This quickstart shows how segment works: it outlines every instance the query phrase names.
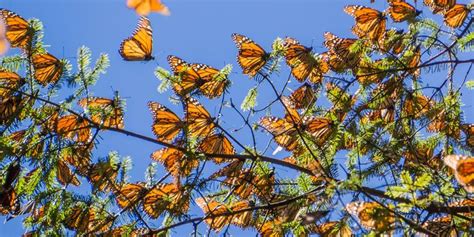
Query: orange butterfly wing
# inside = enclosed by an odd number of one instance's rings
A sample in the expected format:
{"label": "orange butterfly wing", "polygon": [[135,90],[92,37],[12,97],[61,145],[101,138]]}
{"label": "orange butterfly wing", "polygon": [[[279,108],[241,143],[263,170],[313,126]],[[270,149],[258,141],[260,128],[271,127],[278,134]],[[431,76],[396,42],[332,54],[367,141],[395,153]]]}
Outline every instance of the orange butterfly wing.
{"label": "orange butterfly wing", "polygon": [[[231,142],[226,138],[224,134],[214,134],[203,139],[200,143],[199,148],[198,146],[199,151],[210,154],[218,154],[231,155],[235,154],[235,150]],[[218,164],[225,162],[227,160],[231,160],[228,158],[212,157],[212,160]]]}
{"label": "orange butterfly wing", "polygon": [[165,148],[156,151],[152,153],[151,157],[153,160],[161,162],[164,166],[171,174],[174,178],[183,177],[189,175],[193,169],[199,165],[199,161],[195,159],[191,159],[186,157],[184,153],[176,149],[172,148]]}
{"label": "orange butterfly wing", "polygon": [[170,12],[167,6],[162,3],[161,4],[161,0],[127,0],[127,7],[135,9],[136,13],[143,16],[147,15],[151,12],[156,12],[165,15],[170,15]]}
{"label": "orange butterfly wing", "polygon": [[433,12],[435,14],[440,12],[443,11],[451,9],[456,4],[456,0],[424,0],[424,4],[429,7],[430,7]]}
{"label": "orange butterfly wing", "polygon": [[147,17],[141,17],[137,27],[133,33],[132,37],[123,40],[120,47],[119,52],[123,59],[127,61],[149,61],[155,58],[151,56],[152,52],[153,46],[152,30],[150,22]]}
{"label": "orange butterfly wing", "polygon": [[79,142],[85,142],[89,141],[91,133],[91,128],[88,122],[77,116],[73,114],[67,115],[62,117],[57,120],[57,125],[56,132],[60,135],[66,138],[78,141]]}
{"label": "orange butterfly wing", "polygon": [[37,54],[33,55],[33,65],[35,78],[38,82],[44,86],[50,83],[56,83],[62,75],[63,70],[63,66],[60,60],[48,53],[44,54]]}
{"label": "orange butterfly wing", "polygon": [[247,37],[239,34],[234,33],[232,36],[234,42],[239,50],[237,59],[239,64],[243,70],[243,73],[248,75],[252,77],[256,76],[259,71],[266,65],[269,56],[263,48]]}
{"label": "orange butterfly wing", "polygon": [[292,68],[292,74],[298,81],[302,82],[308,78],[313,83],[317,83],[321,82],[324,74],[328,72],[329,67],[325,61],[321,60],[318,61],[311,53],[311,48],[308,48],[302,45],[296,40],[292,38],[287,37],[284,44],[285,48],[285,56],[287,64]]}
{"label": "orange butterfly wing", "polygon": [[6,26],[6,37],[9,42],[11,47],[17,47],[21,48],[25,50],[30,47],[31,42],[33,33],[33,29],[29,25],[27,21],[18,15],[8,10],[4,9],[0,9],[1,16]]}
{"label": "orange butterfly wing", "polygon": [[444,23],[448,26],[452,28],[457,28],[461,26],[464,22],[469,13],[469,9],[466,5],[462,4],[456,4],[456,5],[444,13]]}
{"label": "orange butterfly wing", "polygon": [[3,69],[0,69],[0,97],[7,97],[13,93],[22,83],[22,80],[19,75],[13,72],[10,72]]}
{"label": "orange butterfly wing", "polygon": [[388,13],[395,23],[396,22],[400,22],[413,19],[414,18],[422,12],[416,10],[412,5],[403,1],[394,1],[389,3]]}
{"label": "orange butterfly wing", "polygon": [[156,102],[149,102],[148,104],[149,108],[153,115],[154,123],[153,121],[152,129],[154,133],[159,141],[167,142],[171,142],[180,132],[183,127],[183,123],[179,117],[174,113],[170,110],[164,106]]}
{"label": "orange butterfly wing", "polygon": [[376,41],[380,39],[383,35],[386,29],[386,19],[383,13],[371,8],[363,6],[355,5],[349,5],[344,8],[344,11],[348,14],[354,17],[356,22],[355,26],[353,28],[353,33],[360,38],[366,38],[372,41]]}
{"label": "orange butterfly wing", "polygon": [[127,208],[135,204],[142,196],[146,190],[146,189],[143,184],[140,183],[136,184],[131,183],[125,185],[119,190],[117,195],[116,196],[116,201],[119,207],[122,208]]}
{"label": "orange butterfly wing", "polygon": [[[109,127],[122,129],[124,128],[123,115],[123,110],[120,106],[117,101],[105,98],[97,97],[93,97],[91,98],[84,98],[79,101],[79,105],[84,108],[88,108],[88,107],[92,109],[94,113],[91,118],[92,121],[96,123],[101,124],[106,127]],[[97,110],[103,110],[101,111],[95,111]]]}
{"label": "orange butterfly wing", "polygon": [[188,130],[189,134],[193,137],[200,138],[210,135],[215,126],[213,119],[208,112],[198,101],[193,98],[188,98],[186,102],[186,122],[188,126]]}
{"label": "orange butterfly wing", "polygon": [[305,83],[297,89],[291,94],[289,98],[292,102],[294,104],[294,108],[297,109],[306,109],[316,101],[315,91],[313,89],[309,84]]}
{"label": "orange butterfly wing", "polygon": [[227,79],[220,79],[215,77],[219,74],[219,71],[216,69],[204,64],[192,64],[191,66],[194,70],[204,82],[200,87],[199,85],[199,90],[207,97],[211,99],[221,96],[223,94],[225,87],[227,83]]}

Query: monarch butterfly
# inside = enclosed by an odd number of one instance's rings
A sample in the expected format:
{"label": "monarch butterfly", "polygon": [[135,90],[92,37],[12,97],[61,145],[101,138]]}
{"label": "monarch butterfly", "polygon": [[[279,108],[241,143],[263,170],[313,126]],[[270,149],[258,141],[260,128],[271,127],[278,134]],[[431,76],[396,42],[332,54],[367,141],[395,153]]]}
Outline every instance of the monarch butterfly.
{"label": "monarch butterfly", "polygon": [[220,232],[225,225],[234,224],[241,227],[249,227],[252,220],[252,211],[239,212],[233,215],[227,215],[230,213],[240,211],[251,207],[250,202],[248,201],[238,201],[230,205],[223,204],[218,202],[214,200],[207,200],[204,198],[198,198],[194,201],[196,201],[197,205],[202,209],[206,216],[210,216],[212,218],[206,218],[205,221],[211,228],[217,232]]}
{"label": "monarch butterfly", "polygon": [[161,3],[161,0],[127,0],[127,7],[135,9],[136,13],[143,16],[143,15],[147,15],[151,12],[156,12],[160,13],[164,15],[170,15],[170,11],[169,11],[168,7]]}
{"label": "monarch butterfly", "polygon": [[389,2],[389,4],[388,13],[395,23],[396,22],[402,22],[407,20],[411,20],[413,19],[420,14],[421,14],[421,11],[419,11],[411,5],[403,0],[395,0],[397,1],[393,1]]}
{"label": "monarch butterfly", "polygon": [[24,83],[24,82],[17,73],[11,72],[4,69],[0,69],[0,97],[7,97],[11,95],[20,85]]}
{"label": "monarch butterfly", "polygon": [[305,83],[297,89],[291,94],[289,98],[292,102],[294,106],[295,109],[306,109],[316,101],[315,91],[313,89],[308,83]]}
{"label": "monarch butterfly", "polygon": [[238,176],[242,169],[244,164],[245,163],[240,160],[236,159],[234,159],[231,163],[222,168],[210,176],[210,178],[215,179],[219,177],[233,177]]}
{"label": "monarch butterfly", "polygon": [[410,117],[419,118],[426,114],[431,108],[432,106],[431,100],[427,97],[421,94],[410,94],[412,93],[408,94],[404,104],[403,111],[405,115]]}
{"label": "monarch butterfly", "polygon": [[19,203],[17,199],[13,184],[20,174],[21,168],[18,162],[12,162],[6,170],[6,174],[4,174],[4,180],[3,184],[0,189],[0,214],[9,214],[16,213],[19,209]]}
{"label": "monarch butterfly", "polygon": [[[199,145],[198,150],[205,153],[210,154],[216,154],[231,155],[235,154],[235,150],[231,142],[226,138],[224,134],[220,133],[219,134],[215,134],[207,137],[202,140]],[[212,159],[215,163],[219,164],[224,162],[229,159],[227,159],[223,157],[212,157]]]}
{"label": "monarch butterfly", "polygon": [[329,221],[331,222],[327,222],[317,225],[314,229],[314,233],[318,234],[323,237],[342,236],[353,236],[351,228],[344,223],[335,221]]}
{"label": "monarch butterfly", "polygon": [[302,45],[296,40],[292,38],[287,37],[285,40],[284,45],[285,48],[284,55],[286,59],[286,63],[291,67],[291,71],[294,77],[300,82],[302,82],[308,78],[310,82],[315,83],[319,83],[323,80],[323,75],[328,72],[329,68],[326,62],[320,59],[318,61],[311,52],[312,48],[308,48]]}
{"label": "monarch butterfly", "polygon": [[78,231],[80,233],[86,232],[86,231],[94,229],[95,227],[93,224],[96,215],[95,211],[91,208],[88,207],[84,208],[78,205],[74,207],[67,212],[68,214],[66,219],[65,217],[64,223],[67,228]]}
{"label": "monarch butterfly", "polygon": [[90,168],[87,176],[89,180],[92,185],[94,190],[105,191],[111,190],[115,185],[115,181],[118,174],[119,165],[113,164],[109,161],[102,161],[95,164]]}
{"label": "monarch butterfly", "polygon": [[33,65],[35,78],[38,82],[44,86],[49,83],[56,83],[62,75],[63,70],[63,66],[60,60],[48,53],[44,54],[37,54],[33,55]]}
{"label": "monarch butterfly", "polygon": [[123,209],[128,208],[135,204],[144,196],[147,191],[143,183],[139,183],[135,184],[133,183],[128,183],[121,187],[117,194],[115,198],[117,203],[119,207]]}
{"label": "monarch butterfly", "polygon": [[148,106],[153,115],[153,122],[152,129],[158,140],[164,142],[171,142],[180,132],[184,125],[184,124],[178,116],[170,110],[164,106],[156,102],[148,102]]}
{"label": "monarch butterfly", "polygon": [[92,113],[91,120],[95,123],[100,124],[105,127],[110,127],[114,128],[123,129],[124,128],[123,115],[123,110],[121,107],[117,97],[113,100],[105,98],[99,97],[93,97],[89,98],[84,98],[79,101],[78,104],[85,109],[90,108]]}
{"label": "monarch butterfly", "polygon": [[6,191],[2,191],[0,194],[0,214],[6,215],[9,214],[13,214],[17,213],[20,209],[20,204],[15,191],[12,187],[11,189],[10,189]]}
{"label": "monarch butterfly", "polygon": [[250,195],[254,194],[261,198],[270,199],[273,192],[273,187],[275,180],[274,173],[272,172],[261,175],[258,175],[248,169],[244,169],[236,172],[234,176],[229,176],[224,180],[224,184],[234,187],[234,194],[244,199],[248,198]]}
{"label": "monarch butterfly", "polygon": [[[456,229],[452,222],[453,222],[451,216],[443,216],[441,217],[435,218],[429,221],[425,222],[422,226],[424,228],[434,233],[438,236],[440,236],[453,237],[458,236]],[[427,236],[423,234],[422,234],[419,236]]]}
{"label": "monarch butterfly", "polygon": [[151,25],[149,19],[145,17],[141,17],[139,21],[138,25],[134,32],[132,36],[122,41],[119,52],[123,59],[127,61],[149,61],[155,58],[151,56],[153,45],[152,30]]}
{"label": "monarch butterfly", "polygon": [[0,98],[0,125],[7,123],[10,120],[17,117],[16,114],[20,112],[25,103],[25,100],[19,95],[15,95],[17,96],[12,96],[8,97]]}
{"label": "monarch butterfly", "polygon": [[359,65],[357,69],[356,77],[359,83],[366,85],[379,82],[387,75],[386,70],[382,69],[384,68],[385,61],[384,61],[380,59],[372,62],[373,61],[368,61],[364,60],[360,61]]}
{"label": "monarch butterfly", "polygon": [[385,53],[390,51],[391,50],[394,54],[398,54],[402,53],[407,45],[404,41],[404,37],[405,35],[402,30],[401,30],[392,29],[385,31],[384,35],[380,38],[378,43],[379,45],[380,50]]}
{"label": "monarch butterfly", "polygon": [[188,94],[197,88],[207,97],[211,99],[217,97],[221,96],[224,91],[227,80],[225,79],[222,80],[217,78],[219,72],[218,70],[207,65],[201,64],[189,64],[179,58],[175,56],[168,56],[168,61],[175,75],[180,76],[181,80],[179,83],[174,83],[174,89],[179,95],[183,96]]}
{"label": "monarch butterfly", "polygon": [[6,37],[9,42],[11,47],[18,47],[26,51],[30,46],[34,30],[30,27],[28,22],[24,19],[15,13],[5,9],[0,9],[1,16],[6,26]]}
{"label": "monarch butterfly", "polygon": [[470,9],[466,6],[468,5],[460,4],[456,4],[451,8],[443,13],[444,17],[444,23],[448,26],[452,28],[457,28],[461,26],[464,22],[470,11]]}
{"label": "monarch butterfly", "polygon": [[357,53],[353,52],[351,52],[351,48],[354,43],[356,43],[357,39],[347,38],[340,38],[330,32],[325,32],[324,37],[325,39],[324,44],[327,49],[328,49],[330,54],[336,56],[346,64],[350,65],[346,67],[350,68],[353,66],[357,63],[358,59]]}
{"label": "monarch butterfly", "polygon": [[62,149],[61,148],[60,158],[64,160],[69,164],[75,167],[81,174],[82,175],[87,175],[86,173],[86,169],[90,166],[91,156],[91,152],[93,148],[93,146],[92,145],[74,144],[73,146],[69,146]]}
{"label": "monarch butterfly", "polygon": [[196,99],[189,97],[186,102],[185,118],[189,134],[193,137],[200,138],[207,136],[212,132],[215,126],[214,122],[214,118],[211,117],[209,113]]}
{"label": "monarch butterfly", "polygon": [[446,134],[448,136],[453,137],[457,139],[459,139],[461,130],[460,129],[458,125],[452,125],[454,124],[448,122],[447,119],[446,111],[443,109],[432,109],[427,115],[431,122],[428,124],[427,129],[428,132],[442,132]]}
{"label": "monarch butterfly", "polygon": [[87,121],[82,118],[76,115],[72,114],[68,115],[62,117],[57,120],[56,133],[63,137],[80,142],[85,142],[89,141],[91,134],[91,127]]}
{"label": "monarch butterfly", "polygon": [[236,33],[233,33],[232,37],[239,51],[237,59],[239,64],[243,70],[243,73],[248,75],[251,77],[255,77],[260,70],[264,67],[269,60],[270,56],[263,48],[247,37]]}
{"label": "monarch butterfly", "polygon": [[299,132],[307,132],[315,139],[315,143],[321,146],[325,143],[331,134],[333,125],[332,121],[329,119],[321,117],[307,117],[301,118],[299,114],[292,103],[287,97],[283,97],[283,98],[287,112],[284,119],[273,117],[263,117],[260,121],[260,125],[273,135],[276,143],[281,146],[290,151],[296,150],[298,143],[298,139],[300,136]]}
{"label": "monarch butterfly", "polygon": [[261,226],[259,230],[261,237],[280,237],[284,236],[284,231],[283,226],[281,221],[277,220],[269,220],[265,222]]}
{"label": "monarch butterfly", "polygon": [[57,173],[57,179],[62,185],[66,185],[71,184],[75,186],[79,186],[80,184],[80,182],[76,176],[67,165],[63,160],[58,160]]}
{"label": "monarch butterfly", "polygon": [[451,9],[456,4],[456,0],[424,0],[424,4],[429,7],[431,8],[431,9],[435,14],[439,12]]}
{"label": "monarch butterfly", "polygon": [[474,124],[463,124],[461,127],[463,131],[466,135],[466,144],[471,147],[474,147]]}
{"label": "monarch butterfly", "polygon": [[355,18],[356,23],[352,30],[353,33],[360,38],[364,38],[368,39],[372,41],[378,41],[383,35],[386,29],[386,19],[385,14],[374,9],[368,7],[357,5],[349,5],[344,8],[344,11]]}
{"label": "monarch butterfly", "polygon": [[388,210],[379,204],[375,202],[352,202],[346,205],[346,209],[348,213],[356,217],[359,221],[361,225],[365,228],[369,230],[374,230],[382,232],[390,230],[393,226],[395,219],[394,215]]}
{"label": "monarch butterfly", "polygon": [[[159,217],[164,210],[167,209],[170,204],[177,201],[176,199],[177,197],[175,194],[179,192],[179,190],[177,186],[173,184],[161,184],[151,189],[144,197],[143,200],[143,209],[150,217],[155,219]],[[186,207],[181,207],[184,209]]]}
{"label": "monarch butterfly", "polygon": [[167,171],[171,173],[172,176],[176,178],[188,176],[194,168],[195,168],[199,165],[199,161],[196,159],[192,159],[189,157],[185,156],[185,154],[179,150],[173,148],[167,147],[169,148],[164,148],[156,151],[152,153],[151,158],[154,160],[162,163]]}
{"label": "monarch butterfly", "polygon": [[460,184],[465,188],[467,192],[472,193],[474,192],[474,157],[469,156],[457,155],[449,155],[443,158],[444,163],[454,171],[455,177]]}

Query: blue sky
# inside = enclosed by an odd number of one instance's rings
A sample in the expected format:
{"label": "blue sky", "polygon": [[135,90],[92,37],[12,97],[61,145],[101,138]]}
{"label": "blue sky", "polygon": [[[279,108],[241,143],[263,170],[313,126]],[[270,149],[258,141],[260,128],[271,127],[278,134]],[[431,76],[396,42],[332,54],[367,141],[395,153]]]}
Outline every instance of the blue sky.
{"label": "blue sky", "polygon": [[[139,17],[125,6],[125,0],[34,0],[0,0],[0,7],[9,9],[26,18],[36,17],[43,22],[45,34],[44,43],[52,46],[46,50],[60,58],[67,58],[74,66],[77,49],[84,44],[93,51],[93,62],[101,52],[109,54],[111,65],[93,89],[95,96],[112,97],[114,90],[118,90],[127,103],[125,118],[126,129],[153,137],[150,127],[152,122],[146,104],[149,100],[158,101],[181,115],[181,107],[168,102],[169,92],[160,95],[156,89],[160,82],[153,73],[157,65],[169,69],[166,58],[170,54],[180,57],[187,61],[208,64],[219,69],[228,64],[233,64],[234,70],[230,77],[233,83],[229,93],[236,104],[240,104],[248,89],[254,86],[255,82],[240,74],[241,70],[235,60],[237,51],[230,35],[235,32],[247,35],[267,50],[271,50],[271,44],[275,38],[289,36],[296,38],[305,45],[312,46],[315,52],[322,52],[326,50],[322,45],[324,31],[330,31],[341,37],[354,37],[350,31],[354,19],[343,12],[343,6],[350,4],[370,5],[369,0],[215,0],[173,0],[163,1],[171,9],[171,17],[154,14],[149,15],[154,33],[154,62],[124,62],[118,53],[120,42],[132,33]],[[121,156],[131,156],[134,163],[133,180],[143,179],[143,171],[150,162],[149,155],[160,147],[121,135],[104,132],[96,155],[105,156],[109,150],[117,150]],[[0,225],[1,235],[16,236],[23,233],[20,218]],[[228,107],[224,113],[224,128],[238,128],[243,124]],[[221,100],[210,101],[203,99],[207,109],[214,115]],[[273,77],[273,81],[286,80],[288,73],[285,68],[281,73],[281,78]],[[274,94],[262,92],[259,96],[259,102],[270,98]],[[378,0],[376,6],[386,7],[386,1]],[[269,136],[262,136],[262,147],[268,140]],[[249,142],[245,135],[237,134],[238,137]],[[298,84],[292,81],[291,88],[297,88]],[[186,233],[189,229],[184,228],[179,233]]]}

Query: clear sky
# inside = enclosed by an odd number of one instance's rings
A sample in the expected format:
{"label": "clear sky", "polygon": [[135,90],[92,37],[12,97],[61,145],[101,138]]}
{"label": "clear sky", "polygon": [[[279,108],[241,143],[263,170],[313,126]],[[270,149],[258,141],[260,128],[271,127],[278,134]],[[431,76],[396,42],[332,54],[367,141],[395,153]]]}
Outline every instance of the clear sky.
{"label": "clear sky", "polygon": [[[324,31],[330,31],[341,37],[354,37],[350,31],[354,19],[343,12],[343,6],[350,4],[370,5],[370,0],[171,0],[163,1],[170,8],[171,16],[153,14],[149,15],[154,33],[154,53],[155,60],[147,63],[123,61],[118,53],[120,42],[131,35],[137,23],[138,16],[125,6],[125,0],[0,0],[0,7],[9,9],[26,18],[36,17],[43,22],[45,34],[44,43],[52,46],[46,50],[60,58],[67,58],[74,66],[77,49],[84,44],[93,51],[93,62],[101,52],[106,53],[110,56],[111,66],[92,90],[96,96],[113,97],[113,91],[118,90],[121,96],[126,99],[125,129],[153,137],[150,127],[152,122],[146,103],[150,100],[159,101],[178,113],[182,115],[180,106],[169,103],[168,98],[170,92],[159,94],[156,89],[160,82],[153,73],[157,65],[169,69],[166,58],[170,54],[180,57],[189,62],[204,63],[220,69],[227,64],[233,64],[234,70],[230,77],[233,83],[227,98],[231,97],[238,106],[249,90],[256,82],[240,74],[241,70],[235,60],[237,51],[230,35],[235,32],[247,35],[267,50],[271,50],[271,44],[276,37],[292,36],[305,45],[312,46],[315,52],[322,52],[326,50],[322,45]],[[134,163],[132,180],[143,179],[143,171],[151,161],[149,157],[152,152],[160,147],[121,135],[104,132],[96,154],[103,157],[109,150],[117,150],[121,156],[131,156]],[[20,217],[5,224],[0,224],[0,236],[17,236],[23,233]],[[228,107],[224,113],[224,128],[238,128],[243,124]],[[211,114],[216,114],[220,100],[210,101],[203,98],[202,100]],[[264,100],[274,94],[262,92],[259,96],[259,102],[264,106]],[[289,72],[282,70],[280,78],[274,76],[273,81],[285,80]],[[385,9],[386,1],[378,0],[374,6]],[[267,143],[269,136],[261,136],[263,145]],[[182,228],[178,233],[186,233],[190,228]],[[297,86],[294,80],[290,85],[294,90]],[[238,138],[247,139],[243,134],[237,134]],[[200,210],[192,214],[202,215]],[[160,225],[162,221],[156,221],[156,226]]]}

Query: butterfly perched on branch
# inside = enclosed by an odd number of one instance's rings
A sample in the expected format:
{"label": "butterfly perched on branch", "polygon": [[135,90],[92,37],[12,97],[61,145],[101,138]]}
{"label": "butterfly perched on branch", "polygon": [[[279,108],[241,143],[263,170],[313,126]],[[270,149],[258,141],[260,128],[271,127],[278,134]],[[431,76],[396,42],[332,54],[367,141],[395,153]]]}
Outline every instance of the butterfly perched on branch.
{"label": "butterfly perched on branch", "polygon": [[251,77],[255,77],[260,70],[265,67],[271,55],[265,51],[262,47],[246,36],[235,33],[232,34],[232,38],[238,49],[239,50],[237,59],[239,64],[243,70],[243,73],[248,75]]}
{"label": "butterfly perched on branch", "polygon": [[389,1],[389,7],[387,10],[389,15],[392,19],[395,22],[410,21],[412,20],[420,14],[421,14],[421,11],[419,11],[414,7],[410,4],[406,2],[403,0],[397,0],[393,1]]}
{"label": "butterfly perched on branch", "polygon": [[127,61],[149,61],[155,59],[152,55],[153,45],[153,36],[151,25],[149,19],[145,17],[141,17],[135,30],[132,36],[122,41],[119,52],[123,59]]}
{"label": "butterfly perched on branch", "polygon": [[386,29],[386,18],[384,13],[368,7],[357,5],[349,5],[344,8],[344,11],[348,14],[354,17],[356,22],[355,26],[352,28],[352,32],[357,36],[362,39],[367,39],[375,42],[379,40],[383,35]]}
{"label": "butterfly perched on branch", "polygon": [[34,74],[35,78],[40,84],[44,86],[50,83],[55,84],[60,78],[63,72],[63,63],[58,59],[48,52],[43,54],[34,54],[32,60],[34,70]]}
{"label": "butterfly perched on branch", "polygon": [[291,71],[293,75],[299,82],[303,82],[307,79],[313,83],[321,83],[323,79],[323,75],[329,71],[329,67],[325,61],[321,58],[316,58],[312,52],[312,48],[309,48],[302,45],[295,39],[288,37],[284,39],[284,54],[286,61],[287,65],[291,66]]}
{"label": "butterfly perched on branch", "polygon": [[375,202],[352,202],[346,205],[346,210],[352,215],[356,217],[361,225],[365,228],[369,230],[375,230],[381,232],[383,232],[391,230],[395,221],[395,217],[389,210],[385,208],[381,205]]}
{"label": "butterfly perched on branch", "polygon": [[99,124],[104,127],[123,129],[124,128],[123,115],[123,110],[120,104],[119,98],[110,99],[101,97],[91,97],[79,100],[78,104],[86,110],[87,109],[91,115],[91,120],[95,123]]}
{"label": "butterfly perched on branch", "polygon": [[197,63],[189,64],[183,60],[175,56],[168,56],[168,61],[173,71],[175,76],[177,76],[182,80],[173,83],[173,87],[176,93],[181,96],[185,96],[197,89],[205,96],[211,99],[222,95],[226,86],[228,82],[227,78],[223,78],[219,77],[220,73],[219,70],[204,64],[195,64]]}
{"label": "butterfly perched on branch", "polygon": [[[228,204],[221,203],[214,200],[207,200],[204,198],[198,198],[194,201],[196,201],[197,205],[202,209],[206,217],[205,221],[209,226],[209,227],[219,233],[225,226],[232,224],[241,227],[249,227],[254,220],[253,215],[253,211],[240,211],[252,207],[252,203],[246,200],[238,201]],[[239,213],[231,214],[234,212],[238,212]]]}

